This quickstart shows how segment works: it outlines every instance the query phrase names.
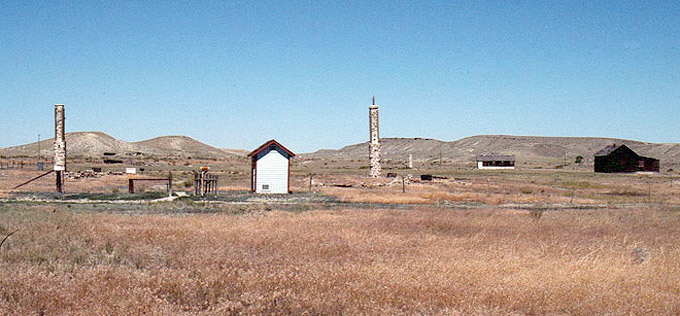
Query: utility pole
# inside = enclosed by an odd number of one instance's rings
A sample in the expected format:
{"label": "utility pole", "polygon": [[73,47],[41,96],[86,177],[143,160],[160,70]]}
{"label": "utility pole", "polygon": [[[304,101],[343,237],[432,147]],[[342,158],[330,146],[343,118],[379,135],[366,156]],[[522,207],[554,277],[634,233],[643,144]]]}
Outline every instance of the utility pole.
{"label": "utility pole", "polygon": [[442,167],[442,146],[440,143],[439,150],[439,166]]}

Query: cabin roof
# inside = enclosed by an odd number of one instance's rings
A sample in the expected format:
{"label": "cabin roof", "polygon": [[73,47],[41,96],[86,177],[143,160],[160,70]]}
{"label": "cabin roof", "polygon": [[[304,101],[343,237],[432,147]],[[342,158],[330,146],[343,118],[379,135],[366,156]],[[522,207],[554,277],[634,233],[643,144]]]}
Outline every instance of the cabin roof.
{"label": "cabin roof", "polygon": [[481,154],[476,157],[477,162],[478,161],[515,161],[515,155],[495,154]]}
{"label": "cabin roof", "polygon": [[626,145],[622,144],[612,144],[606,146],[594,154],[594,156],[606,156],[612,153],[618,149],[622,147],[628,148],[630,150]]}
{"label": "cabin roof", "polygon": [[275,145],[284,151],[292,157],[296,156],[295,155],[294,153],[273,139],[266,142],[250,153],[249,152],[248,157],[254,157],[260,152],[267,148],[271,145]]}

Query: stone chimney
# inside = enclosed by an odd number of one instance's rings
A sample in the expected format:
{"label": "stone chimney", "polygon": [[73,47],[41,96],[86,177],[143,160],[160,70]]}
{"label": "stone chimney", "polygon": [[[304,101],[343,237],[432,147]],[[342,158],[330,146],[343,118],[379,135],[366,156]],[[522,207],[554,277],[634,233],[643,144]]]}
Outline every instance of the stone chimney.
{"label": "stone chimney", "polygon": [[375,97],[373,97],[373,103],[369,107],[369,123],[370,131],[369,152],[370,170],[369,175],[372,177],[379,177],[381,172],[380,157],[379,128],[378,107],[375,103]]}
{"label": "stone chimney", "polygon": [[65,130],[65,125],[64,104],[55,104],[55,129],[54,152],[54,171],[64,171],[66,168],[66,153]]}

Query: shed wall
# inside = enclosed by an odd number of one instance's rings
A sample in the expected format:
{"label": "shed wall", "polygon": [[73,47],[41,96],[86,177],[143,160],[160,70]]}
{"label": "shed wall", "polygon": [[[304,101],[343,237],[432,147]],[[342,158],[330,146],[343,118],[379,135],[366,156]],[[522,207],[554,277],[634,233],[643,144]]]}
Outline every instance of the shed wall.
{"label": "shed wall", "polygon": [[515,168],[515,166],[483,166],[481,162],[478,165],[478,169],[485,170],[514,170]]}
{"label": "shed wall", "polygon": [[621,147],[606,156],[595,156],[595,161],[594,171],[607,173],[618,172],[634,172],[638,171],[639,159],[640,157],[633,151],[626,147]]}
{"label": "shed wall", "polygon": [[[255,193],[269,193],[288,194],[288,171],[289,163],[287,158],[276,150],[269,150],[267,153],[258,158],[256,165],[256,184]],[[264,188],[268,185],[268,189]]]}

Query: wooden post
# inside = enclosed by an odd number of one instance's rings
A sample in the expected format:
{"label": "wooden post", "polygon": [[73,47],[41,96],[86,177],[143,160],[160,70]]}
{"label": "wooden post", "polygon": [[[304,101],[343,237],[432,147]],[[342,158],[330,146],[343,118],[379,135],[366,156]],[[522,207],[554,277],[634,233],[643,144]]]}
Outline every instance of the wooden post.
{"label": "wooden post", "polygon": [[405,193],[405,177],[402,173],[402,193]]}
{"label": "wooden post", "polygon": [[173,172],[169,171],[168,180],[168,195],[171,196],[172,196],[172,184],[173,182],[172,173]]}
{"label": "wooden post", "polygon": [[205,189],[205,194],[203,195],[208,195],[210,192],[211,188],[210,175],[209,176],[206,172],[205,175],[204,181],[206,182]]}
{"label": "wooden post", "polygon": [[199,190],[199,186],[200,184],[198,178],[198,174],[195,170],[194,173],[194,195],[198,195]]}
{"label": "wooden post", "polygon": [[490,196],[491,194],[490,185],[490,181],[491,180],[487,179],[487,196]]}
{"label": "wooden post", "polygon": [[309,190],[307,190],[311,192],[312,185],[313,179],[313,174],[310,174],[309,185]]}
{"label": "wooden post", "polygon": [[442,148],[440,144],[439,151],[439,166],[442,167]]}
{"label": "wooden post", "polygon": [[128,189],[129,193],[132,194],[134,193],[134,180],[131,178],[127,180],[129,180],[128,186],[129,184]]}
{"label": "wooden post", "polygon": [[205,172],[201,172],[201,178],[202,188],[201,195],[202,197],[205,196],[207,187],[206,178],[206,174]]}

